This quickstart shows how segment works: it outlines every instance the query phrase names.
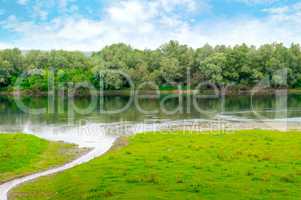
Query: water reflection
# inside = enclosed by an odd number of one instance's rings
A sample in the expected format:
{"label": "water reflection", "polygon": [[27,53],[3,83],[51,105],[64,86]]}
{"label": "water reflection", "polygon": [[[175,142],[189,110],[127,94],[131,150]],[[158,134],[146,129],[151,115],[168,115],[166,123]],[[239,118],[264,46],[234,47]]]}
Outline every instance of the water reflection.
{"label": "water reflection", "polygon": [[[277,106],[277,102],[275,96],[271,95],[257,96],[251,100],[250,96],[238,96],[226,97],[223,104],[222,99],[198,99],[195,106],[190,98],[184,98],[180,100],[177,98],[169,98],[160,105],[160,99],[138,99],[139,107],[132,103],[127,109],[122,112],[113,114],[104,114],[104,111],[111,111],[120,109],[128,103],[130,97],[104,97],[104,99],[97,101],[97,105],[92,112],[85,114],[80,114],[76,112],[72,112],[73,121],[71,122],[76,124],[83,120],[96,123],[106,123],[124,121],[141,122],[147,120],[156,120],[169,119],[173,120],[184,119],[211,119],[219,115],[233,115],[237,117],[254,118],[258,117],[258,114],[267,118],[275,118],[276,114],[275,110]],[[38,115],[34,115],[24,112],[18,107],[13,99],[9,97],[0,97],[0,125],[14,125],[30,123],[33,124],[63,124],[70,123],[70,107],[68,104],[69,98],[60,99],[56,99],[50,108],[47,97],[24,97],[22,100],[27,107],[34,108],[47,108],[49,112]],[[301,95],[289,95],[287,98],[287,116],[290,118],[300,117],[301,112]],[[74,105],[79,108],[87,108],[90,104],[90,98],[75,98]],[[141,113],[141,110],[146,111]]]}
{"label": "water reflection", "polygon": [[[277,114],[277,101],[274,95],[267,95],[263,96],[257,96],[252,99],[248,96],[238,96],[226,97],[224,103],[221,98],[215,99],[198,99],[195,106],[190,98],[185,97],[180,100],[177,98],[169,98],[160,105],[162,99],[138,99],[139,108],[133,103],[126,109],[122,112],[113,114],[105,114],[104,111],[114,111],[122,108],[129,102],[129,97],[105,97],[97,101],[97,105],[91,112],[84,114],[80,114],[72,110],[72,121],[70,121],[70,107],[68,98],[60,99],[55,99],[54,104],[49,104],[49,99],[46,97],[24,97],[22,100],[27,107],[34,108],[47,108],[48,112],[38,115],[33,115],[25,112],[20,109],[12,98],[8,97],[0,97],[0,125],[14,125],[30,123],[33,124],[60,124],[73,123],[77,124],[82,120],[95,123],[107,123],[123,121],[141,122],[147,120],[156,120],[169,119],[173,120],[184,119],[210,119],[214,118],[218,115],[228,115],[249,118],[255,118],[259,115],[264,117],[273,119]],[[287,116],[291,118],[301,117],[301,95],[289,95],[287,98]],[[89,98],[75,98],[74,105],[80,109],[87,108],[91,102]]]}

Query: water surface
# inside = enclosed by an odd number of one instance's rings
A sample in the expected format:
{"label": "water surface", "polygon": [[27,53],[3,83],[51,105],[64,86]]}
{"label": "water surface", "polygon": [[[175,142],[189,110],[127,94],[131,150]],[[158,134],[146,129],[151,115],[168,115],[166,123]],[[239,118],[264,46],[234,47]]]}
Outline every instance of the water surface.
{"label": "water surface", "polygon": [[[286,120],[301,121],[301,95],[294,94],[280,97],[274,95],[252,96],[233,96],[222,98],[200,98],[194,101],[191,97],[184,96],[183,98],[169,96],[165,96],[158,98],[141,98],[135,101],[130,102],[130,98],[121,96],[98,98],[94,107],[89,112],[83,113],[79,113],[73,108],[81,109],[88,108],[91,103],[91,98],[78,98],[72,99],[68,98],[24,97],[20,100],[29,108],[45,108],[47,112],[37,115],[26,112],[20,108],[13,98],[9,97],[0,97],[0,132],[23,132],[37,135],[47,139],[68,141],[85,146],[94,147],[98,140],[104,140],[107,136],[107,130],[117,127],[119,122],[130,122],[136,131],[141,129],[141,124],[161,124],[167,121],[178,121],[179,124],[181,120],[211,120],[221,116],[230,119],[242,120],[246,119],[265,120]],[[126,105],[130,105],[120,112],[112,114],[108,113],[125,107]],[[107,125],[106,129],[99,125]]]}

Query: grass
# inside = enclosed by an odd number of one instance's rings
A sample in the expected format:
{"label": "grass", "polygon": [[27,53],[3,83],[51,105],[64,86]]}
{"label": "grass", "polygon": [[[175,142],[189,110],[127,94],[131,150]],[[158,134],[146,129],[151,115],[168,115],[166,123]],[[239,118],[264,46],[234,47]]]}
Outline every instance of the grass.
{"label": "grass", "polygon": [[105,155],[80,166],[52,176],[42,178],[14,189],[10,196],[12,200],[40,200],[44,199],[69,200],[117,200],[121,199],[128,200],[140,200],[173,199],[178,200],[211,199],[215,200],[240,199],[297,199],[301,199],[301,132],[293,132],[283,133],[271,131],[256,131],[241,131],[230,134],[212,134],[184,133],[180,132],[174,133],[153,133],[141,134],[128,138],[128,145],[121,148],[116,148]]}
{"label": "grass", "polygon": [[77,148],[77,146],[60,142],[50,142],[39,138],[34,136],[22,134],[0,134],[0,184],[10,180],[44,170],[53,167],[61,165],[74,159],[85,152],[86,150]]}

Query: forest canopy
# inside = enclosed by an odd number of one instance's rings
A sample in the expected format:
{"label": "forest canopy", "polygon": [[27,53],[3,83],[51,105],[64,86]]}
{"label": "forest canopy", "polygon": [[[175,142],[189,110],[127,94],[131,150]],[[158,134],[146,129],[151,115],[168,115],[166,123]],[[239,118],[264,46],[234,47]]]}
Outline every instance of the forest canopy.
{"label": "forest canopy", "polygon": [[[231,84],[241,87],[252,87],[267,76],[273,83],[274,79],[273,73],[278,70],[287,69],[287,87],[293,88],[297,88],[301,87],[301,49],[299,44],[292,44],[289,48],[280,43],[267,44],[259,47],[251,46],[244,44],[231,47],[222,45],[215,46],[211,46],[207,44],[200,48],[194,49],[186,45],[181,44],[176,41],[171,41],[154,50],[141,50],[135,49],[128,45],[121,43],[107,46],[100,51],[88,55],[84,53],[75,51],[71,52],[62,50],[44,51],[34,50],[25,52],[18,49],[8,49],[0,51],[0,86],[1,90],[12,90],[18,78],[23,77],[20,86],[23,90],[47,91],[48,87],[48,78],[51,72],[55,74],[55,82],[61,85],[67,84],[70,85],[83,82],[93,83],[96,88],[102,87],[115,90],[124,89],[129,88],[129,83],[121,74],[109,72],[115,70],[121,71],[126,74],[132,79],[134,84],[138,85],[145,82],[153,82],[160,86],[170,86],[178,84],[187,85],[187,70],[191,75],[191,81],[192,87],[202,82],[206,81],[219,84]],[[274,86],[277,87],[276,79]],[[102,79],[103,85],[100,84]]]}

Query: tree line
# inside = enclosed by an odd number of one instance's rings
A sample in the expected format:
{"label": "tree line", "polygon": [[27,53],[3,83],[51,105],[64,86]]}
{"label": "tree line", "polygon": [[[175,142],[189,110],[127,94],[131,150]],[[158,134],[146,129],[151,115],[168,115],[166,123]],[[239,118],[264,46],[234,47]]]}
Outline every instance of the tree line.
{"label": "tree line", "polygon": [[266,44],[259,47],[251,46],[244,44],[231,47],[223,45],[211,46],[207,44],[200,48],[194,49],[186,45],[183,45],[176,41],[171,41],[154,50],[141,50],[135,49],[128,45],[122,43],[110,45],[91,55],[76,51],[65,51],[61,50],[49,51],[43,51],[35,50],[24,52],[18,49],[8,49],[0,51],[0,86],[1,90],[13,90],[16,82],[22,75],[22,80],[20,84],[21,89],[37,91],[47,91],[48,87],[48,79],[51,73],[55,73],[55,83],[62,85],[70,85],[87,81],[91,83],[97,88],[103,87],[106,89],[114,90],[125,89],[129,87],[129,83],[123,75],[111,72],[115,70],[121,71],[129,76],[135,85],[147,82],[151,82],[155,83],[161,87],[172,87],[177,84],[187,85],[187,71],[189,70],[191,77],[189,81],[193,87],[204,81],[220,84],[232,84],[238,87],[251,87],[257,84],[261,80],[265,78],[269,79],[274,87],[278,87],[279,83],[277,75],[275,75],[275,71],[287,69],[287,83],[282,83],[286,86],[292,88],[297,88],[301,87],[301,49],[299,44],[292,44],[289,48],[280,43]]}

